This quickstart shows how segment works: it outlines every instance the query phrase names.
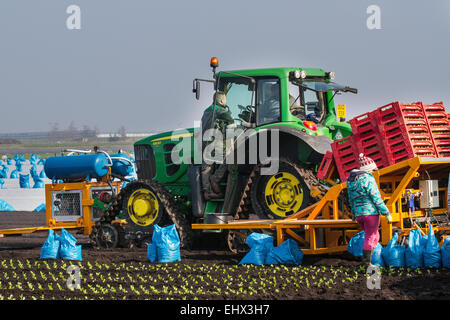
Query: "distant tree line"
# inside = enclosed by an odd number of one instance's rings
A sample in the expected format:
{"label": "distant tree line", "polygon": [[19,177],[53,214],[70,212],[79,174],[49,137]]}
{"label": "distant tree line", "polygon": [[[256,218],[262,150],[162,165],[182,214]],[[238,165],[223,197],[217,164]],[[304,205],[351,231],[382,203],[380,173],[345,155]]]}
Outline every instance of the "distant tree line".
{"label": "distant tree line", "polygon": [[51,123],[50,131],[48,133],[48,139],[52,141],[53,140],[63,140],[68,141],[66,140],[77,141],[83,141],[83,140],[87,141],[90,139],[95,138],[98,132],[97,126],[92,129],[87,125],[83,125],[81,129],[77,128],[74,121],[72,120],[69,125],[66,129],[60,129],[58,122]]}
{"label": "distant tree line", "polygon": [[[96,138],[99,131],[97,125],[92,128],[87,125],[83,125],[79,130],[73,120],[72,120],[69,125],[66,129],[60,129],[59,122],[51,123],[50,131],[48,133],[48,139],[51,141],[63,140],[66,141],[88,141]],[[126,128],[122,125],[117,131],[115,135],[110,138],[110,140],[119,140],[126,139]]]}

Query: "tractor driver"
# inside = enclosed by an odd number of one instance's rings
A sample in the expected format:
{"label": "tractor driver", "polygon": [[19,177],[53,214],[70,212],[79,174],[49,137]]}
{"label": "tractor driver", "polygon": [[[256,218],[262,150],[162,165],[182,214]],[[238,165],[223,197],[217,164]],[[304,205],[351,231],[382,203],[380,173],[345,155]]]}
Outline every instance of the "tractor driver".
{"label": "tractor driver", "polygon": [[[205,110],[201,120],[202,130],[202,134],[204,134],[206,130],[215,128],[220,130],[223,136],[225,136],[227,126],[234,123],[231,113],[226,105],[226,96],[224,92],[219,91],[214,94],[214,100],[215,104],[213,104]],[[223,198],[219,185],[219,183],[225,175],[227,171],[227,167],[224,160],[220,162],[215,159],[213,164],[208,164],[203,161],[201,170],[202,186],[205,200]],[[215,150],[223,149],[223,155],[225,155],[225,141],[218,141],[214,140],[212,143]],[[213,112],[214,114],[214,122],[213,119]]]}
{"label": "tractor driver", "polygon": [[295,104],[297,101],[299,97],[296,99],[291,95],[289,95],[289,99],[290,109],[291,114],[295,116],[301,120],[305,120],[305,107],[301,105],[297,105]]}

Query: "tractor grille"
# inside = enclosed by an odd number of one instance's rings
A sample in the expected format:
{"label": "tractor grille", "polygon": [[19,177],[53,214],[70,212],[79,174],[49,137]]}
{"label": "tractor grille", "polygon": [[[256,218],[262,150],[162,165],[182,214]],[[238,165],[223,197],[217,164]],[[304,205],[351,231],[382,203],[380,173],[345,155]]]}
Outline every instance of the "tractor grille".
{"label": "tractor grille", "polygon": [[154,151],[152,147],[148,145],[137,145],[134,147],[135,151],[135,159],[137,170],[137,174],[139,179],[146,179],[151,180],[155,177],[156,173],[156,167]]}
{"label": "tractor grille", "polygon": [[52,197],[52,216],[55,220],[60,221],[75,221],[82,216],[81,197],[81,191],[66,191],[64,192],[60,191],[52,192],[51,199]]}

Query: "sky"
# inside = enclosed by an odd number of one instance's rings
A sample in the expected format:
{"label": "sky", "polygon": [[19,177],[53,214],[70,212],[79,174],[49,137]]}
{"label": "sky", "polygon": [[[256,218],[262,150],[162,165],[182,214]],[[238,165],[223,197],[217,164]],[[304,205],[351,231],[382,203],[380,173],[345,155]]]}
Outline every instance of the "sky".
{"label": "sky", "polygon": [[[88,126],[104,132],[116,132],[122,126],[129,132],[157,132],[194,126],[212,99],[212,86],[203,85],[199,102],[192,92],[192,79],[212,77],[209,61],[213,55],[219,58],[219,70],[273,67],[315,67],[336,73],[336,82],[358,88],[358,94],[343,94],[336,97],[336,102],[347,104],[347,120],[394,101],[431,103],[442,101],[450,111],[450,0],[421,1],[401,0],[317,0],[313,1],[289,0],[230,0],[226,1],[204,0],[69,0],[1,0],[0,5],[0,96],[1,116],[0,133],[48,131],[56,123],[60,129],[67,128],[71,123],[77,127]],[[73,15],[66,10],[73,4],[80,8],[80,29],[68,29],[67,24]],[[369,29],[367,23],[371,16],[366,9],[371,5],[378,5],[380,29]]]}

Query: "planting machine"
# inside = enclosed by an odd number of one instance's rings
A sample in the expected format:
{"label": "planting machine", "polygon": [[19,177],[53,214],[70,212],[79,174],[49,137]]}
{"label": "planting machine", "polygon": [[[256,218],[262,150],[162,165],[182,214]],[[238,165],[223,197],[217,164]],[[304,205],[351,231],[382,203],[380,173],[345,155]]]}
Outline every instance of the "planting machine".
{"label": "planting machine", "polygon": [[[215,91],[226,95],[226,111],[232,120],[228,127],[239,133],[229,139],[226,175],[219,185],[224,198],[208,199],[203,198],[201,172],[204,128],[193,128],[157,134],[138,141],[134,145],[137,179],[120,188],[126,173],[114,171],[114,161],[124,161],[123,156],[113,157],[100,153],[70,157],[57,157],[46,161],[47,177],[64,181],[46,186],[47,202],[47,228],[83,225],[83,229],[99,247],[110,248],[150,242],[154,226],[176,225],[183,247],[190,247],[194,239],[208,233],[222,237],[232,251],[243,250],[246,236],[253,232],[264,232],[274,235],[279,246],[288,236],[297,241],[305,254],[344,252],[351,237],[360,230],[346,204],[346,178],[350,170],[358,168],[358,154],[362,153],[374,159],[379,169],[374,175],[394,222],[390,225],[385,218],[381,218],[381,244],[386,245],[396,231],[405,236],[414,227],[426,232],[431,225],[441,240],[450,231],[447,198],[450,168],[450,125],[443,103],[428,105],[421,103],[406,105],[395,102],[353,119],[348,122],[337,116],[334,95],[346,92],[357,93],[356,89],[334,83],[334,73],[312,68],[277,68],[225,71],[215,72],[219,62],[213,57],[210,64],[213,70],[213,79],[193,79],[193,90],[199,100],[201,82],[212,83]],[[78,216],[71,216],[72,209],[65,209],[66,218],[57,217],[58,204],[71,202],[77,196]],[[278,170],[267,175],[267,170],[274,162]],[[131,163],[122,163],[122,168],[131,167]],[[217,124],[219,128],[224,125],[219,118]]]}
{"label": "planting machine", "polygon": [[[210,64],[213,70],[213,79],[193,79],[193,91],[199,100],[201,81],[212,83],[215,90],[226,94],[226,107],[235,123],[227,126],[240,129],[246,134],[233,139],[233,160],[221,185],[224,198],[205,200],[201,191],[201,164],[195,152],[202,129],[196,128],[157,134],[138,141],[134,145],[138,179],[128,184],[117,197],[119,205],[93,228],[93,239],[98,230],[112,222],[121,211],[126,222],[125,232],[127,240],[137,242],[150,238],[155,224],[162,226],[173,223],[177,226],[183,246],[189,247],[195,237],[212,231],[225,238],[231,251],[239,250],[248,234],[255,231],[274,234],[279,245],[287,236],[295,239],[307,254],[343,252],[351,236],[360,230],[346,204],[345,179],[349,171],[357,167],[357,156],[361,151],[376,161],[380,170],[374,174],[394,219],[392,226],[383,218],[381,224],[382,244],[386,245],[395,230],[406,236],[411,228],[420,227],[425,233],[430,222],[438,234],[444,237],[448,229],[447,185],[450,168],[449,148],[445,145],[450,143],[450,125],[442,104],[426,105],[419,103],[408,105],[393,103],[347,122],[337,117],[334,96],[343,92],[357,93],[356,89],[334,83],[334,73],[320,69],[300,68],[279,68],[225,71],[215,72],[219,62],[213,57]],[[268,175],[262,173],[267,166],[259,151],[256,160],[251,161],[252,141],[256,136],[257,148],[261,148],[261,140],[270,151],[277,145],[279,163],[277,171]],[[278,135],[275,144],[263,138],[264,133],[270,136],[274,131]],[[245,162],[238,162],[237,150],[244,150]],[[275,91],[275,104],[266,103]],[[422,195],[405,202],[412,195]]]}

